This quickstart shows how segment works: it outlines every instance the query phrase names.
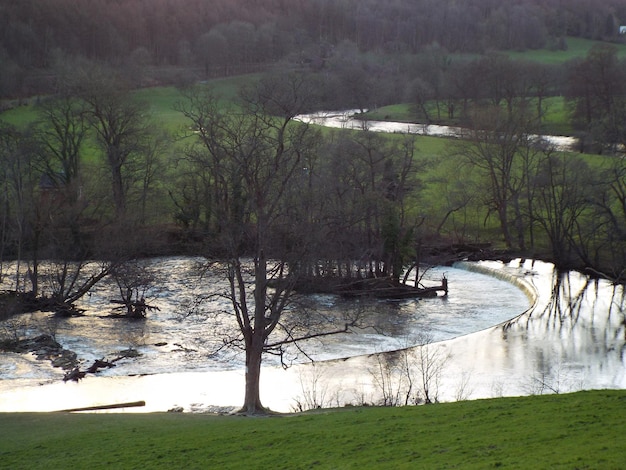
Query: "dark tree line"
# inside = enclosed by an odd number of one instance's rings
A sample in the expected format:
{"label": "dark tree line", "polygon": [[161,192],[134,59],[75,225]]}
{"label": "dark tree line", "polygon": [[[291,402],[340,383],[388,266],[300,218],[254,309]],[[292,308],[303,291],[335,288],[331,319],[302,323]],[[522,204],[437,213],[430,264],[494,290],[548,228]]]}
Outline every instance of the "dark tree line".
{"label": "dark tree line", "polygon": [[[84,295],[101,279],[123,271],[122,265],[149,250],[154,237],[146,237],[145,229],[163,214],[162,204],[147,204],[151,197],[162,200],[156,193],[164,175],[157,176],[164,156],[163,131],[155,134],[144,103],[131,96],[123,81],[99,69],[83,77],[78,72],[67,78],[58,94],[41,98],[36,107],[37,117],[30,125],[18,128],[4,123],[0,124],[0,147],[2,202],[0,207],[1,261],[17,260],[17,269],[11,275],[11,289],[17,292],[24,291],[41,300],[40,305],[63,311],[71,310],[74,302]],[[86,157],[89,148],[94,158]]]}
{"label": "dark tree line", "polygon": [[[247,114],[233,109],[226,112],[210,91],[198,86],[183,91],[185,98],[177,107],[192,122],[193,138],[179,161],[180,173],[170,193],[176,207],[176,217],[190,233],[198,232],[211,241],[216,254],[236,252],[239,256],[253,252],[261,237],[267,237],[264,246],[265,256],[286,259],[292,272],[311,277],[324,273],[332,277],[390,276],[398,280],[404,266],[410,261],[417,222],[411,202],[419,191],[418,171],[420,166],[414,138],[409,136],[390,140],[371,132],[360,132],[349,135],[338,133],[325,137],[307,126],[291,121],[295,116],[310,108],[319,94],[319,82],[311,75],[295,74],[264,79],[253,95],[246,89],[242,96]],[[260,163],[256,161],[271,150],[279,155],[288,151],[295,162]],[[288,171],[282,177],[290,183],[273,182],[272,178],[280,178],[283,171]],[[294,251],[288,256],[284,255],[287,247]],[[271,211],[270,215],[258,215],[262,211]]]}
{"label": "dark tree line", "polygon": [[[623,147],[626,109],[623,93],[626,68],[611,46],[600,46],[562,70],[522,63],[494,53],[465,62],[449,62],[446,53],[434,47],[406,68],[416,79],[410,84],[417,117],[430,122],[455,118],[465,125],[472,145],[462,151],[472,170],[487,178],[485,187],[473,189],[465,182],[444,182],[449,191],[437,197],[439,210],[422,228],[424,210],[415,201],[424,185],[416,173],[425,172],[413,140],[390,140],[367,132],[348,137],[340,135],[306,144],[312,149],[303,165],[301,178],[311,192],[296,191],[292,201],[302,199],[300,206],[282,208],[303,226],[322,226],[325,230],[306,243],[325,253],[326,267],[302,268],[346,275],[371,273],[399,278],[404,263],[416,256],[416,233],[426,227],[441,236],[451,224],[455,238],[477,228],[458,217],[476,204],[476,194],[483,194],[481,206],[497,219],[506,247],[523,250],[539,248],[536,241],[548,234],[554,249],[557,262],[569,265],[585,264],[599,268],[608,258],[605,250],[621,250],[623,223],[623,173],[617,157],[613,166],[583,186],[602,189],[579,199],[587,206],[564,230],[541,218],[555,207],[546,203],[547,191],[540,190],[547,174],[562,185],[571,184],[562,178],[578,167],[539,158],[556,152],[544,150],[530,136],[542,133],[543,99],[558,90],[567,90],[573,121],[583,137],[581,147],[612,154]],[[60,84],[57,94],[39,101],[39,120],[26,130],[4,126],[1,133],[3,166],[2,249],[7,256],[21,258],[26,249],[35,261],[59,251],[64,259],[93,256],[91,238],[117,231],[125,236],[108,238],[130,249],[137,246],[140,231],[169,220],[170,213],[188,236],[210,237],[216,254],[228,252],[220,239],[251,249],[255,233],[243,230],[256,218],[245,207],[250,182],[235,174],[226,189],[224,175],[226,145],[236,146],[253,124],[239,115],[241,136],[223,133],[234,123],[215,124],[223,105],[194,91],[180,109],[193,123],[206,149],[191,146],[173,168],[167,133],[156,129],[144,104],[131,95],[132,86],[123,75],[86,62],[75,68],[70,62],[59,68]],[[373,100],[392,100],[376,67],[344,44],[333,66],[337,74],[310,71],[294,74],[307,79],[298,90],[297,108],[292,109],[271,94],[284,78],[265,79],[266,110],[276,116],[289,116],[319,108],[370,107]],[[272,236],[272,246],[294,241],[282,224],[283,238]],[[584,214],[598,227],[586,235],[589,223],[579,223]],[[84,158],[85,147],[89,146],[98,160]],[[617,257],[613,270],[618,273],[624,257]],[[598,215],[591,218],[588,205],[591,200]],[[551,173],[565,171],[559,180]],[[366,70],[369,80],[358,80]],[[230,171],[241,171],[241,163]],[[152,250],[143,244],[144,254]]]}
{"label": "dark tree line", "polygon": [[353,43],[359,51],[392,54],[418,54],[425,47],[436,45],[448,51],[482,53],[492,50],[521,50],[547,47],[566,48],[566,36],[614,41],[619,39],[619,26],[626,21],[626,2],[622,0],[582,0],[575,2],[556,0],[527,0],[515,2],[499,2],[494,0],[436,1],[430,0],[387,2],[352,0],[263,0],[259,1],[187,0],[182,4],[172,0],[129,0],[121,2],[104,0],[77,3],[72,0],[1,0],[0,7],[0,94],[6,96],[34,93],[51,86],[50,70],[59,59],[78,57],[130,69],[151,67],[160,80],[173,80],[172,71],[159,74],[154,69],[176,66],[195,71],[196,76],[220,75],[254,71],[283,59],[304,63],[323,64],[333,49],[345,42]]}

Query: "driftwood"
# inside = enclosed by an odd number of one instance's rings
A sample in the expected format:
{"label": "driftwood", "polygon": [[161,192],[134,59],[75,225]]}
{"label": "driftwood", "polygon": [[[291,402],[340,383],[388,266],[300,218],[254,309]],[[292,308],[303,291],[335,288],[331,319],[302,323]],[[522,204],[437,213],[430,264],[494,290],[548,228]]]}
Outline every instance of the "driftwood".
{"label": "driftwood", "polygon": [[101,369],[107,368],[111,368],[116,366],[115,362],[121,359],[129,357],[133,357],[128,353],[122,352],[119,356],[115,358],[110,361],[106,361],[103,359],[96,359],[90,367],[83,371],[78,367],[76,367],[70,371],[66,373],[63,379],[65,382],[70,381],[74,381],[78,382],[85,377],[87,373],[95,374]]}
{"label": "driftwood", "polygon": [[110,368],[117,366],[114,363],[103,360],[98,360],[98,359],[94,361],[94,363],[85,371],[88,373],[94,373],[98,372],[99,369]]}
{"label": "driftwood", "polygon": [[136,402],[118,403],[120,404],[101,405],[61,410],[57,412],[70,412],[93,411],[106,410],[113,409],[117,409],[131,407],[141,407],[146,405],[146,401],[134,401]]}
{"label": "driftwood", "polygon": [[75,368],[69,371],[64,375],[63,380],[65,382],[69,381],[73,381],[77,382],[84,378],[86,374],[86,372],[85,371],[81,371],[79,367],[75,367]]}

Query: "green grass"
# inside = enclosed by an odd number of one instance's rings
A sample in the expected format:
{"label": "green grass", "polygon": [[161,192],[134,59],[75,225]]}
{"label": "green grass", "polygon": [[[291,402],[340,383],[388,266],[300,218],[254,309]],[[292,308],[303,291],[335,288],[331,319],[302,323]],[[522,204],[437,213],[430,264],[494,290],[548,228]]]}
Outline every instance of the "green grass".
{"label": "green grass", "polygon": [[391,121],[404,122],[415,122],[415,113],[410,104],[406,103],[396,104],[380,107],[369,111],[365,113],[366,117],[371,120]]}
{"label": "green grass", "polygon": [[601,43],[614,45],[618,50],[618,57],[622,58],[626,58],[626,44],[620,43],[608,43],[580,38],[566,37],[567,50],[553,50],[547,49],[531,50],[520,52],[505,52],[510,58],[532,61],[547,64],[562,64],[573,59],[585,57],[589,51],[593,46]]}
{"label": "green grass", "polygon": [[542,120],[543,129],[546,134],[553,135],[574,135],[575,131],[570,123],[569,112],[567,108],[565,98],[561,97],[552,97],[544,100],[543,108],[545,113]]}
{"label": "green grass", "polygon": [[594,391],[563,395],[494,399],[415,407],[389,408],[348,408],[289,416],[262,418],[179,414],[0,414],[0,469],[20,469],[177,468],[196,469],[216,468],[293,469],[326,468],[341,469],[382,468],[387,469],[500,468],[575,468],[612,469],[623,468],[626,451],[626,391]]}
{"label": "green grass", "polygon": [[[151,87],[138,90],[133,94],[136,99],[148,103],[149,110],[157,122],[165,128],[171,130],[187,124],[183,115],[174,109],[175,104],[182,99],[181,91],[175,87]],[[216,96],[226,102],[231,102],[235,101],[239,88],[243,85],[251,83],[259,78],[259,74],[252,74],[239,76],[217,79],[208,82]],[[22,100],[22,104],[6,111],[0,113],[0,120],[13,125],[22,128],[33,122],[36,118],[36,110],[37,96],[26,100]]]}
{"label": "green grass", "polygon": [[36,119],[36,114],[34,110],[34,100],[28,100],[22,104],[13,108],[0,113],[0,120],[8,124],[21,128],[25,128]]}
{"label": "green grass", "polygon": [[[542,121],[542,128],[545,133],[551,135],[573,135],[574,130],[570,123],[565,101],[564,97],[551,97],[543,100],[542,106],[544,114]],[[410,103],[402,103],[378,108],[367,112],[365,115],[368,119],[373,120],[407,122],[420,122],[424,119],[419,119],[412,107]],[[446,118],[445,110],[442,110],[442,120],[439,124],[455,126],[461,125],[458,118],[451,121]],[[435,105],[433,103],[429,110],[432,118],[436,119]]]}

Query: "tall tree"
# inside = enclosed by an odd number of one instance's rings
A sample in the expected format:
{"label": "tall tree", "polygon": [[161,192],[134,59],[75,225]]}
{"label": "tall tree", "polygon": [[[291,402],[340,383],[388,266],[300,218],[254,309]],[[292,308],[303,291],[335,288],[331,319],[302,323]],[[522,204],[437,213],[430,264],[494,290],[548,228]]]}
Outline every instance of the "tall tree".
{"label": "tall tree", "polygon": [[592,214],[581,224],[579,241],[589,241],[588,246],[581,243],[577,246],[581,258],[586,265],[602,272],[604,276],[621,283],[626,277],[626,165],[623,158],[613,158],[609,163],[608,167],[602,170],[596,181],[596,187],[591,200],[594,207]]}
{"label": "tall tree", "polygon": [[584,217],[591,207],[591,192],[595,185],[594,173],[582,159],[563,154],[548,152],[542,160],[535,184],[535,211],[534,218],[543,229],[550,243],[553,260],[557,266],[564,267],[572,266],[576,252],[581,247],[577,236],[580,232],[577,228],[587,223],[588,219]]}
{"label": "tall tree", "polygon": [[[38,190],[38,175],[35,165],[31,142],[26,133],[14,127],[0,123],[0,181],[2,185],[2,254],[10,251],[10,255],[17,260],[17,267],[15,275],[15,290],[22,290],[26,288],[23,278],[22,264],[27,256],[27,249],[37,245],[34,235],[38,230],[37,220],[41,220],[36,201]],[[30,279],[34,292],[37,293],[37,278],[31,275]]]}
{"label": "tall tree", "polygon": [[[242,413],[264,413],[259,390],[262,358],[265,352],[279,354],[286,345],[305,339],[309,334],[295,335],[292,329],[286,327],[283,315],[292,298],[297,271],[288,269],[308,248],[301,243],[307,237],[288,217],[292,203],[286,195],[293,195],[301,183],[309,157],[316,147],[317,134],[307,125],[293,122],[293,117],[309,108],[312,91],[305,77],[298,73],[261,80],[255,87],[242,91],[242,107],[238,109],[207,105],[216,101],[191,100],[178,107],[193,123],[207,157],[204,161],[210,166],[214,199],[216,229],[226,261],[226,274],[230,287],[226,295],[231,303],[245,353],[246,374],[245,395]],[[347,329],[343,327],[315,335],[343,332]],[[272,341],[278,334],[282,331],[283,337]],[[253,259],[246,263],[247,255]]]}
{"label": "tall tree", "polygon": [[403,269],[408,262],[413,260],[414,236],[416,221],[409,210],[409,198],[418,194],[417,165],[415,157],[415,140],[410,136],[394,139],[388,139],[375,132],[365,131],[340,138],[329,152],[332,160],[326,167],[327,203],[328,211],[323,217],[331,222],[336,231],[329,239],[334,247],[328,247],[327,253],[336,252],[339,272],[351,277],[351,266],[347,264],[344,272],[340,261],[360,260],[361,268],[368,271],[362,274],[388,277],[398,282]]}
{"label": "tall tree", "polygon": [[81,96],[87,105],[87,112],[99,146],[102,151],[110,175],[111,191],[116,216],[121,219],[126,215],[128,186],[133,160],[138,158],[146,149],[147,140],[150,136],[146,104],[138,101],[136,97],[131,96],[124,83],[119,80],[108,78],[103,70],[96,70],[85,79],[82,84],[83,90]]}
{"label": "tall tree", "polygon": [[567,95],[572,107],[572,119],[575,127],[589,135],[593,141],[603,148],[615,149],[616,144],[622,144],[626,142],[626,134],[624,130],[626,122],[626,64],[618,59],[616,46],[602,44],[593,47],[589,52],[586,58],[573,63],[569,70]]}
{"label": "tall tree", "polygon": [[[537,121],[534,114],[522,109],[515,113],[503,110],[500,106],[488,106],[474,110],[472,128],[464,135],[469,141],[457,146],[457,151],[475,168],[482,174],[484,187],[485,202],[490,211],[495,212],[499,222],[501,232],[507,247],[511,247],[516,244],[518,248],[525,249],[525,235],[526,223],[522,220],[521,198],[527,179],[524,175],[526,158],[521,158],[533,145],[532,135]],[[515,228],[517,237],[511,232],[511,227]]]}
{"label": "tall tree", "polygon": [[80,179],[80,170],[82,146],[85,139],[88,127],[86,116],[86,111],[81,101],[73,97],[66,95],[55,98],[45,99],[40,105],[38,109],[40,117],[37,136],[44,154],[42,156],[43,170],[46,174],[55,184],[69,187]]}

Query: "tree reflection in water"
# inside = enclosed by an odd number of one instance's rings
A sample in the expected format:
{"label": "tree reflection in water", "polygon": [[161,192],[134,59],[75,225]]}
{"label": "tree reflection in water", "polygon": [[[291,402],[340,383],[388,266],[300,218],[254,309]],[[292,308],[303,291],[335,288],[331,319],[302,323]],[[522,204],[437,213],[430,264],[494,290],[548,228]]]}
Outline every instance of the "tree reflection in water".
{"label": "tree reflection in water", "polygon": [[[626,338],[623,287],[604,280],[593,279],[576,272],[557,272],[550,264],[533,261],[521,261],[509,264],[483,263],[483,266],[511,276],[512,280],[522,279],[532,285],[537,294],[535,305],[525,313],[489,331],[478,333],[470,340],[462,338],[449,342],[449,348],[459,351],[469,348],[474,360],[464,360],[461,352],[456,352],[457,368],[474,370],[473,378],[478,384],[475,397],[489,397],[495,383],[502,395],[525,395],[534,393],[567,392],[593,388],[626,388],[626,373],[624,353]],[[475,361],[479,354],[483,355],[481,362]]]}

